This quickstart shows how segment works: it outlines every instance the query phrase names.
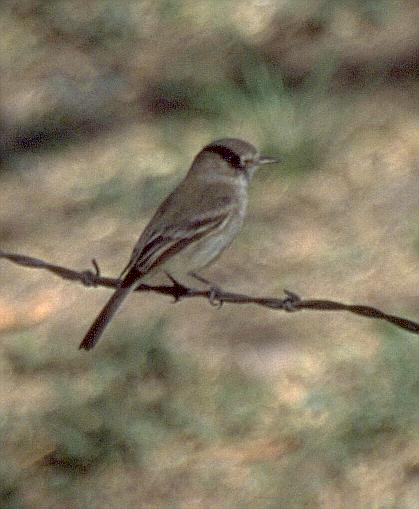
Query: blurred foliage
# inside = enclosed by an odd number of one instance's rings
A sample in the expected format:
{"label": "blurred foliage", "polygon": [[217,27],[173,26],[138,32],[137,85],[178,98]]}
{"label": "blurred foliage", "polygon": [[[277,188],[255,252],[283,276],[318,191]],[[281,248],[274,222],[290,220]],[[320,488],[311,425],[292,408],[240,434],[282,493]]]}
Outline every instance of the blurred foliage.
{"label": "blurred foliage", "polygon": [[[406,334],[391,330],[384,338],[376,359],[371,363],[357,365],[347,361],[336,364],[334,378],[339,381],[336,387],[322,387],[319,391],[313,390],[307,403],[314,412],[326,412],[329,416],[333,414],[333,428],[328,431],[324,446],[334,455],[338,453],[341,457],[340,461],[344,466],[348,457],[356,459],[358,454],[367,455],[395,437],[406,441],[411,433],[416,434],[419,415],[419,374],[417,368],[419,357],[419,344]],[[326,458],[331,455],[322,453],[322,457]]]}
{"label": "blurred foliage", "polygon": [[[206,444],[230,439],[239,440],[249,434],[257,423],[260,411],[272,397],[267,385],[239,371],[207,373],[203,376],[203,371],[191,357],[181,353],[169,352],[165,346],[168,334],[165,324],[159,321],[147,330],[142,330],[140,342],[137,331],[126,328],[114,337],[114,341],[93,361],[94,367],[90,381],[81,388],[77,373],[83,373],[91,362],[75,357],[64,362],[52,352],[42,357],[25,348],[23,341],[16,341],[16,345],[8,354],[14,372],[22,376],[37,376],[48,377],[54,395],[48,409],[44,408],[34,412],[30,419],[34,427],[30,433],[32,441],[37,437],[51,444],[52,450],[27,468],[37,467],[39,476],[46,469],[50,484],[59,488],[63,503],[78,496],[77,478],[99,469],[113,468],[117,464],[139,468],[148,463],[157,451],[169,450],[174,441],[188,441],[194,447],[202,447]],[[9,470],[3,481],[5,501],[19,493]],[[21,438],[20,446],[25,446],[29,438]]]}
{"label": "blurred foliage", "polygon": [[[327,377],[335,381],[333,385],[323,383],[309,391],[302,407],[298,410],[288,411],[284,414],[282,409],[277,421],[280,425],[280,436],[291,438],[300,445],[287,460],[274,466],[270,463],[261,466],[255,474],[273,501],[262,507],[317,507],[324,487],[338,479],[344,479],[355,465],[378,457],[388,449],[390,456],[404,443],[417,438],[419,413],[419,374],[417,368],[419,360],[419,344],[407,335],[393,331],[383,338],[383,344],[376,359],[369,364],[344,361],[336,361]],[[357,496],[349,489],[346,506],[363,507],[356,502]]]}
{"label": "blurred foliage", "polygon": [[[80,481],[87,475],[100,478],[103,473],[124,466],[139,472],[155,464],[155,457],[160,458],[157,468],[161,484],[169,481],[165,463],[182,472],[187,455],[210,446],[225,447],[229,444],[246,444],[263,431],[271,440],[289,444],[290,453],[286,461],[260,457],[251,470],[258,503],[240,497],[228,507],[277,507],[285,503],[289,507],[317,507],[322,488],[338,477],[344,479],[350,468],[363,458],[417,436],[419,400],[419,345],[406,335],[392,332],[383,337],[383,343],[377,358],[370,364],[338,361],[330,367],[329,377],[338,382],[332,386],[322,383],[312,387],[300,405],[294,407],[280,406],[268,425],[261,423],[268,409],[277,407],[274,395],[267,384],[233,367],[225,372],[211,372],[184,353],[168,351],[166,345],[170,328],[160,321],[143,332],[139,343],[137,331],[123,328],[94,360],[95,367],[88,382],[81,385],[75,377],[76,371],[86,374],[86,366],[93,363],[75,358],[64,366],[60,359],[50,358],[46,369],[43,361],[38,365],[39,373],[50,377],[54,394],[49,409],[41,408],[30,416],[33,428],[25,438],[21,437],[14,447],[26,447],[28,440],[49,442],[53,450],[25,468],[32,479],[25,478],[31,487],[42,476],[46,476],[60,503],[66,504],[75,499],[84,500],[88,492],[80,494]],[[2,499],[5,507],[18,507],[11,502],[19,499],[19,476],[9,468],[2,473]],[[193,481],[195,488],[219,487],[225,466]],[[34,375],[34,365],[28,365],[21,353],[13,357],[15,372]],[[13,460],[13,448],[9,443],[2,461],[3,468]],[[181,455],[177,465],[171,454]]]}

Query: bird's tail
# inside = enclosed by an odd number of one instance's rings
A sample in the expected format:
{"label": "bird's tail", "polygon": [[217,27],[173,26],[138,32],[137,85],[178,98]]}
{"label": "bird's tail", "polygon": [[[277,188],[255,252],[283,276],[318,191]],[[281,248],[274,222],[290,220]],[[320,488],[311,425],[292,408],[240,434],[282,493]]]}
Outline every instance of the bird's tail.
{"label": "bird's tail", "polygon": [[134,289],[135,285],[129,286],[122,286],[116,290],[95,320],[91,326],[80,344],[79,349],[89,350],[93,348],[101,337],[106,327],[117,311],[119,307],[132,290]]}

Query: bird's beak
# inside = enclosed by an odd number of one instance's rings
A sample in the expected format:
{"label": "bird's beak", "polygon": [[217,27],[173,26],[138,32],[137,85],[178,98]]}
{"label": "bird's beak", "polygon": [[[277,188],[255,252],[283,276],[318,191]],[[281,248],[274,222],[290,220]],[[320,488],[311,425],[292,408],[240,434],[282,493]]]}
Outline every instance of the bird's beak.
{"label": "bird's beak", "polygon": [[272,164],[278,163],[281,161],[277,158],[274,158],[266,156],[260,156],[258,162],[259,165]]}

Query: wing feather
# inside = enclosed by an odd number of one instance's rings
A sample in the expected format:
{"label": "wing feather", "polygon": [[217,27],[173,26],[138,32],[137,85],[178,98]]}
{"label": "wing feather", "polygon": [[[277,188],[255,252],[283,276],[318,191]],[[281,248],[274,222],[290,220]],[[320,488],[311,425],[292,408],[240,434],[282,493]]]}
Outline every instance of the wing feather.
{"label": "wing feather", "polygon": [[133,253],[129,262],[119,277],[122,277],[133,268],[137,271],[143,274],[156,267],[191,243],[196,241],[210,233],[221,225],[227,218],[230,214],[230,210],[223,210],[221,214],[218,209],[216,214],[192,221],[181,223],[175,226],[171,225],[165,231],[143,232],[147,234],[147,242],[142,235]]}

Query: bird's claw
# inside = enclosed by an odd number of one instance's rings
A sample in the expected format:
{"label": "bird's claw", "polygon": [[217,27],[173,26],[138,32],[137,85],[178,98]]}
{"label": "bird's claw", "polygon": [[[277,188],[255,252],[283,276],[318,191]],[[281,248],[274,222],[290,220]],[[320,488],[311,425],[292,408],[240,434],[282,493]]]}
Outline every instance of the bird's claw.
{"label": "bird's claw", "polygon": [[214,286],[210,288],[209,293],[209,299],[210,305],[219,308],[221,308],[223,304],[223,300],[221,294],[222,293],[219,288],[218,288]]}

